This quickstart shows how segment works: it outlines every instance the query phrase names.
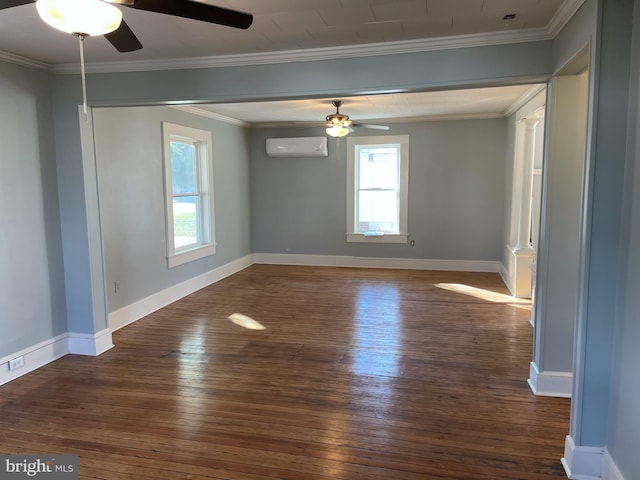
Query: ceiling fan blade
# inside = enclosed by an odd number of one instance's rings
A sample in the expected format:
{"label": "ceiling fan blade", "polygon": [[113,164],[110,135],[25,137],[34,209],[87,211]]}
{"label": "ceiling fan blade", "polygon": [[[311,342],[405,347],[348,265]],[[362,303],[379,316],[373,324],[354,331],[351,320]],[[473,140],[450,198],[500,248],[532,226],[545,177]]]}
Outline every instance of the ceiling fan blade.
{"label": "ceiling fan blade", "polygon": [[135,0],[133,4],[128,6],[137,9],[176,16],[242,29],[246,29],[253,23],[253,16],[247,13],[207,4],[191,0]]}
{"label": "ceiling fan blade", "polygon": [[138,39],[123,19],[119,28],[112,32],[104,35],[107,40],[120,52],[129,52],[138,50],[142,48],[142,45]]}
{"label": "ceiling fan blade", "polygon": [[372,129],[383,130],[389,130],[390,128],[389,126],[383,125],[369,124],[355,123],[351,124],[355,127],[359,127]]}
{"label": "ceiling fan blade", "polygon": [[0,0],[0,10],[10,8],[17,6],[33,3],[35,3],[35,0]]}

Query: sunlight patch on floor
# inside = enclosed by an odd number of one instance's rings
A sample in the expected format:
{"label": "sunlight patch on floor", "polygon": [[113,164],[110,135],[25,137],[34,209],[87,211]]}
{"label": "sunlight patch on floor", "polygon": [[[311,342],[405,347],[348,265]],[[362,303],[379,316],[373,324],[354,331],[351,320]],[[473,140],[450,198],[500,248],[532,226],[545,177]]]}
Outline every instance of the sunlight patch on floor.
{"label": "sunlight patch on floor", "polygon": [[234,324],[238,325],[247,329],[254,330],[264,330],[267,328],[252,318],[248,316],[238,313],[234,313],[228,317]]}
{"label": "sunlight patch on floor", "polygon": [[488,290],[457,283],[440,283],[434,285],[437,287],[446,290],[474,297],[479,299],[497,303],[503,303],[515,306],[522,306],[530,304],[530,299],[521,299],[513,296],[495,292]]}

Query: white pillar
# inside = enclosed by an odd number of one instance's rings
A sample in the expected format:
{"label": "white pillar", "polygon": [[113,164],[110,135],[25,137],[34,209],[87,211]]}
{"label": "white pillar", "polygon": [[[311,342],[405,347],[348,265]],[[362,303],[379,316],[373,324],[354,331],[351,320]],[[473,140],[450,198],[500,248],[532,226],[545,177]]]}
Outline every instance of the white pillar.
{"label": "white pillar", "polygon": [[532,252],[533,250],[531,243],[531,217],[533,178],[533,167],[535,151],[535,145],[536,127],[539,122],[538,116],[524,118],[520,121],[523,126],[523,143],[522,160],[520,163],[520,177],[522,180],[522,188],[520,193],[519,212],[519,219],[516,244],[514,249],[516,252],[523,250]]}
{"label": "white pillar", "polygon": [[531,243],[532,200],[534,159],[536,151],[536,141],[537,127],[544,113],[544,105],[516,123],[516,138],[513,188],[512,192],[511,239],[509,250],[509,264],[508,268],[510,281],[509,287],[513,295],[522,298],[530,298],[532,291],[532,277],[531,266],[535,259],[535,251]]}

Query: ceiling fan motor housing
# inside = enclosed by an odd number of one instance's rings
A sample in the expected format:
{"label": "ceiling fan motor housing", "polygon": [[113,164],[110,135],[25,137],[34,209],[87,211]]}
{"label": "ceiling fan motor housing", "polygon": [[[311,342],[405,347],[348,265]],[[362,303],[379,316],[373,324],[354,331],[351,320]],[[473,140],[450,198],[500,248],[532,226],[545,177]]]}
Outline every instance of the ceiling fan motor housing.
{"label": "ceiling fan motor housing", "polygon": [[340,106],[342,105],[342,101],[336,100],[331,103],[336,107],[336,111],[334,114],[330,114],[325,117],[327,122],[327,127],[337,126],[341,125],[342,126],[347,127],[351,126],[352,122],[350,120],[348,115],[341,114],[339,111]]}

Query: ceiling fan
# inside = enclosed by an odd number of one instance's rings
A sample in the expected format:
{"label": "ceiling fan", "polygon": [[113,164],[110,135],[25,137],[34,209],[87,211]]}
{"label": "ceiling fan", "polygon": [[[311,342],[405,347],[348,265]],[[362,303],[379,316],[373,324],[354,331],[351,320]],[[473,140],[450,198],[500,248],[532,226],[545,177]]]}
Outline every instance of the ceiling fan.
{"label": "ceiling fan", "polygon": [[251,14],[190,0],[0,0],[0,10],[27,4],[35,3],[40,17],[53,27],[79,37],[103,35],[120,52],[129,52],[141,49],[142,45],[130,28],[122,18],[122,12],[115,5],[202,21],[246,30],[254,22]]}
{"label": "ceiling fan", "polygon": [[0,10],[35,3],[39,15],[44,22],[61,31],[75,35],[79,40],[84,111],[87,115],[87,101],[83,42],[85,37],[102,35],[120,52],[131,52],[141,49],[142,45],[131,29],[122,18],[122,12],[116,5],[152,12],[164,14],[242,29],[247,29],[253,23],[253,16],[247,13],[190,0],[0,0]]}
{"label": "ceiling fan", "polygon": [[342,100],[333,100],[332,105],[336,108],[336,112],[328,115],[325,117],[326,121],[325,125],[327,134],[334,137],[342,137],[354,131],[352,127],[358,127],[382,130],[389,130],[389,126],[370,124],[364,124],[350,120],[349,116],[344,114],[340,113],[339,109],[342,105]]}

